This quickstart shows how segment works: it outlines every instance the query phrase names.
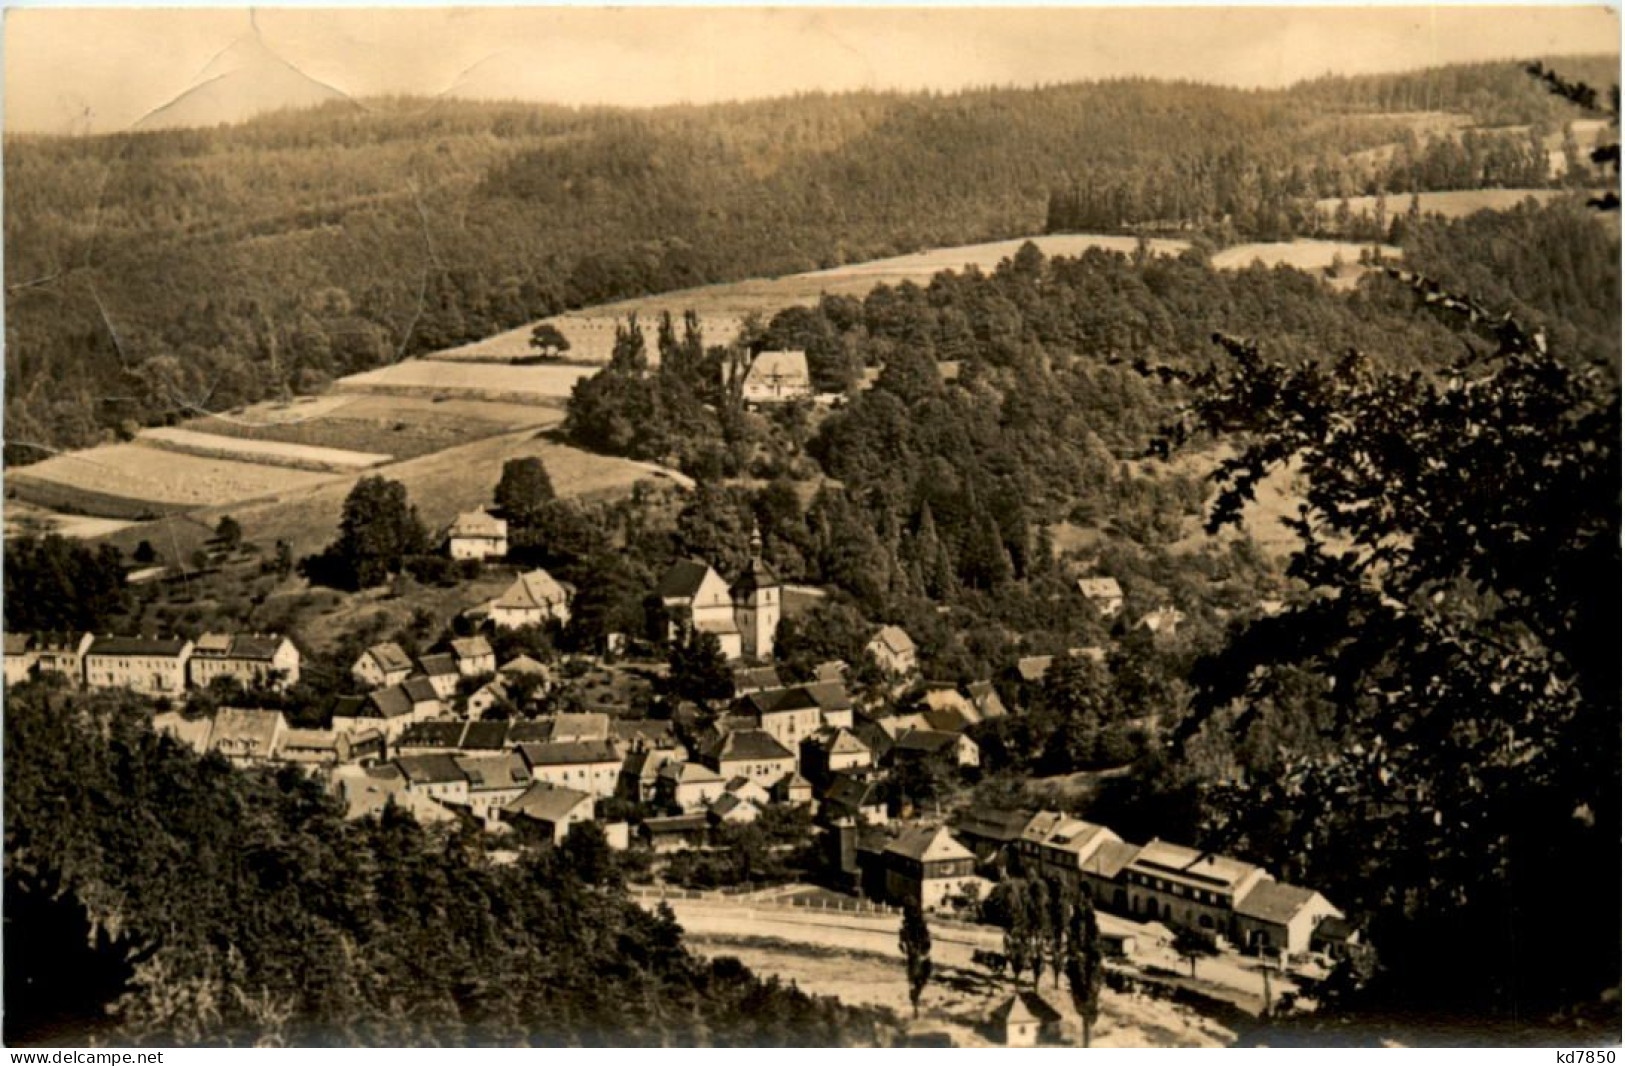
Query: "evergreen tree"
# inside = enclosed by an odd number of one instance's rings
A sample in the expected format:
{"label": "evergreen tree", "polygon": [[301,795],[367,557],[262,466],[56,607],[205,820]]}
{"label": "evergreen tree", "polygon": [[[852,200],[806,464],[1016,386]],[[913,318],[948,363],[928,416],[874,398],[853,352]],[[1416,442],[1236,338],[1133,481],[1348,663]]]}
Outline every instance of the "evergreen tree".
{"label": "evergreen tree", "polygon": [[909,996],[914,1015],[918,1018],[920,1001],[924,990],[930,979],[933,965],[930,957],[932,945],[930,931],[919,902],[911,897],[905,904],[900,931],[900,947],[905,956]]}
{"label": "evergreen tree", "polygon": [[1095,911],[1087,895],[1077,899],[1072,906],[1068,925],[1066,958],[1064,966],[1071,999],[1080,1018],[1082,1047],[1091,1047],[1093,1027],[1099,1016],[1101,991],[1104,980],[1104,958]]}

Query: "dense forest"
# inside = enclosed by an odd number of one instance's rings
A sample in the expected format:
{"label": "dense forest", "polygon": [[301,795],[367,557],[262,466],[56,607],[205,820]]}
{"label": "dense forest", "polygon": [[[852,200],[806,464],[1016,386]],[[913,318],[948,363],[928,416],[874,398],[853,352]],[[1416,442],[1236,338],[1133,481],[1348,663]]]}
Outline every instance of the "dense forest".
{"label": "dense forest", "polygon": [[[1481,122],[1557,125],[1551,102],[1510,64],[1379,79],[1335,79],[1273,92],[1139,81],[937,95],[851,94],[633,112],[439,101],[385,101],[363,115],[346,105],[268,116],[233,127],[78,138],[11,137],[6,140],[7,459],[39,459],[39,447],[81,446],[201,408],[219,409],[287,390],[313,391],[336,376],[477,338],[568,307],[714,281],[815,268],[928,247],[1033,232],[1043,226],[1052,190],[1072,186],[1085,171],[1110,178],[1182,171],[1191,160],[1224,186],[1229,223],[1261,231],[1259,175],[1282,187],[1336,195],[1347,159],[1405,138],[1410,122],[1381,110],[1422,100]],[[1182,209],[1193,225],[1210,221],[1209,208],[1193,200]],[[1558,65],[1584,75],[1598,63],[1575,59]]]}
{"label": "dense forest", "polygon": [[647,912],[629,902],[603,836],[587,832],[507,866],[492,863],[478,829],[429,830],[398,812],[347,824],[340,805],[300,770],[244,772],[153,733],[147,704],[127,694],[79,694],[33,686],[8,692],[5,720],[6,1043],[107,1041],[117,1045],[630,1046],[843,1046],[887,1040],[890,1020],[756,978],[733,960],[704,961],[688,953],[670,912]]}

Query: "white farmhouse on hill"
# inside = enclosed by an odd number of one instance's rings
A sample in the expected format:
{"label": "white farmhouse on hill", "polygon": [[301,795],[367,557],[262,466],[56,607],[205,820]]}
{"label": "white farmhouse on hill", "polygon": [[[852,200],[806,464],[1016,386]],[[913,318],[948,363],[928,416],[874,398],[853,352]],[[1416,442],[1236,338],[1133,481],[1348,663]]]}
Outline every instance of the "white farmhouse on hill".
{"label": "white farmhouse on hill", "polygon": [[806,353],[798,349],[760,352],[752,362],[743,382],[742,397],[746,404],[779,404],[812,398],[812,388]]}
{"label": "white farmhouse on hill", "polygon": [[448,554],[456,560],[500,558],[508,553],[508,534],[506,521],[492,515],[482,507],[474,511],[460,514],[448,530],[446,535]]}
{"label": "white farmhouse on hill", "polygon": [[561,624],[568,623],[570,616],[569,605],[572,589],[556,580],[544,570],[536,569],[519,576],[504,593],[488,605],[489,617],[498,628],[517,628],[529,625],[539,625],[555,620]]}

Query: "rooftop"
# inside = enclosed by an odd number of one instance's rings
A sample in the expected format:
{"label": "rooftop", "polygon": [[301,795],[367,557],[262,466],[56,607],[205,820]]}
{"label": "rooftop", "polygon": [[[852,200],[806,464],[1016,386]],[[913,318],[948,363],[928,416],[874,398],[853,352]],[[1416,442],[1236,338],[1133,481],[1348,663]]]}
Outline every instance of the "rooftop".
{"label": "rooftop", "polygon": [[1284,924],[1291,921],[1318,895],[1315,891],[1266,879],[1260,881],[1242,897],[1234,903],[1234,910],[1238,915],[1276,924]]}
{"label": "rooftop", "polygon": [[568,601],[568,594],[565,588],[543,569],[537,569],[520,575],[504,593],[491,603],[492,609],[523,610],[545,609]]}

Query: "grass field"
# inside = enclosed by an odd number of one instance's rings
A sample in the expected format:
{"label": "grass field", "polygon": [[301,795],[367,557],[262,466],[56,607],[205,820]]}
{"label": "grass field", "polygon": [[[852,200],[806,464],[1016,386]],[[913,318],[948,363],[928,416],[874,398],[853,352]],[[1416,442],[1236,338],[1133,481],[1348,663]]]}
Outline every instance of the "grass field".
{"label": "grass field", "polygon": [[[560,442],[543,432],[527,428],[484,438],[366,472],[402,482],[425,524],[433,531],[445,527],[459,513],[489,502],[506,459],[536,456],[543,461],[560,496],[578,498],[603,498],[621,495],[641,480],[675,485],[679,483],[632,461],[585,452]],[[273,500],[222,503],[162,522],[163,531],[144,526],[117,531],[108,538],[128,551],[142,539],[175,541],[183,558],[204,540],[219,517],[228,513],[242,524],[246,539],[268,547],[278,539],[288,540],[298,556],[318,551],[333,538],[341,517],[343,501],[359,475],[326,477],[304,491],[281,493]]]}
{"label": "grass field", "polygon": [[163,450],[211,458],[233,459],[260,464],[323,472],[345,472],[368,468],[391,460],[392,456],[384,453],[354,451],[314,445],[271,440],[245,439],[175,427],[155,427],[139,433],[138,442]]}
{"label": "grass field", "polygon": [[[1352,242],[1301,239],[1288,242],[1256,242],[1232,246],[1215,253],[1211,258],[1211,264],[1217,269],[1243,269],[1257,262],[1267,267],[1286,266],[1306,271],[1319,271],[1330,268],[1336,260],[1355,268],[1363,251],[1369,251],[1372,245]],[[1403,254],[1400,248],[1390,245],[1380,245],[1384,256],[1398,258]]]}
{"label": "grass field", "polygon": [[[156,455],[153,449],[137,444],[114,444],[57,456],[10,473],[7,488],[23,499],[53,508],[117,518],[140,518],[144,514],[217,504],[308,488],[330,479],[329,475],[230,460],[180,454]],[[134,501],[140,505],[135,513],[111,501]]]}
{"label": "grass field", "polygon": [[516,429],[551,426],[562,420],[563,412],[556,407],[463,400],[335,393],[318,398],[316,404],[264,405],[186,423],[187,429],[253,441],[268,441],[363,452],[387,452],[398,460],[413,458]]}
{"label": "grass field", "polygon": [[4,508],[4,533],[6,537],[54,533],[74,539],[89,539],[114,533],[133,524],[127,520],[64,513],[16,499],[7,499]]}
{"label": "grass field", "polygon": [[[1530,197],[1542,202],[1566,195],[1573,195],[1572,191],[1551,189],[1486,189],[1419,193],[1421,211],[1425,214],[1438,214],[1448,218],[1459,218],[1483,210],[1507,210],[1520,204]],[[1374,215],[1377,198],[1373,196],[1349,197],[1350,212],[1356,216],[1363,214]],[[1411,197],[1402,193],[1386,197],[1386,210],[1390,218],[1408,211]],[[1317,209],[1335,214],[1341,202],[1338,198],[1317,200]]]}
{"label": "grass field", "polygon": [[520,403],[528,402],[562,404],[577,381],[596,372],[594,367],[570,365],[509,366],[477,362],[416,359],[340,379],[335,385],[337,391],[409,396],[442,396]]}

